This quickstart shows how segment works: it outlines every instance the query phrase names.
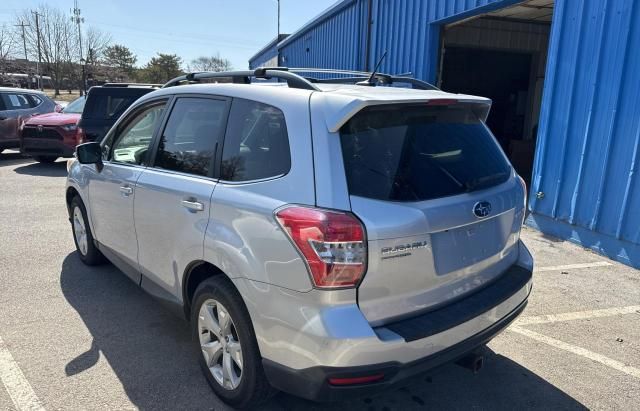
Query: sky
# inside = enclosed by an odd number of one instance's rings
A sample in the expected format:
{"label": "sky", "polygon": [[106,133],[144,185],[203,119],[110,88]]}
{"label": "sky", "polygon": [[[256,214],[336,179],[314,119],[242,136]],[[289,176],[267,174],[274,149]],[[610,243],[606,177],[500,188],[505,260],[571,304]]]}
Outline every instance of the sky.
{"label": "sky", "polygon": [[[114,43],[122,44],[130,48],[138,57],[137,65],[143,65],[158,52],[176,54],[182,58],[184,67],[191,60],[199,56],[219,54],[231,61],[235,70],[248,68],[248,59],[274,38],[277,32],[277,0],[184,0],[176,2],[145,0],[78,0],[85,26],[95,27],[111,34]],[[338,0],[281,0],[281,33],[292,33]],[[16,14],[25,9],[35,8],[42,3],[69,12],[73,7],[73,0],[0,0],[0,23],[14,24]]]}

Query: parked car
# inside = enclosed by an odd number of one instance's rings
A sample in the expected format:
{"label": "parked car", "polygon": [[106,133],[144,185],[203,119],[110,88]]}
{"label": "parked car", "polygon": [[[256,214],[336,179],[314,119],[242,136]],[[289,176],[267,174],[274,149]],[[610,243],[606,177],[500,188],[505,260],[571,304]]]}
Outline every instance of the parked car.
{"label": "parked car", "polygon": [[[259,69],[254,72],[202,73],[182,77],[141,98],[126,111],[102,141],[79,145],[67,179],[66,200],[79,259],[90,266],[107,258],[144,289],[188,318],[204,375],[217,396],[235,407],[250,407],[266,399],[276,388],[311,400],[328,401],[374,392],[455,359],[477,371],[483,359],[475,350],[500,332],[524,310],[532,285],[533,259],[519,237],[525,211],[525,187],[484,122],[491,103],[486,98],[446,93],[416,80],[383,75],[336,80],[316,80],[278,69]],[[223,84],[178,85],[227,76],[237,83],[248,83],[250,78],[285,80],[271,85]],[[392,87],[405,81],[415,89]]]}
{"label": "parked car", "polygon": [[60,109],[56,103],[42,92],[15,88],[8,88],[0,87],[0,153],[5,149],[14,148],[19,148],[20,144],[20,129],[25,121],[34,115],[53,112]]}
{"label": "parked car", "polygon": [[161,85],[130,83],[108,83],[101,86],[92,87],[87,94],[87,99],[83,113],[79,122],[80,131],[83,141],[101,141],[106,133],[126,109],[135,101],[140,97],[159,88]]}
{"label": "parked car", "polygon": [[72,157],[76,146],[82,142],[77,125],[85,105],[86,98],[83,96],[76,99],[65,107],[59,114],[55,112],[34,116],[27,120],[22,128],[20,148],[21,153],[31,156],[38,161],[44,163],[50,163],[61,157]]}

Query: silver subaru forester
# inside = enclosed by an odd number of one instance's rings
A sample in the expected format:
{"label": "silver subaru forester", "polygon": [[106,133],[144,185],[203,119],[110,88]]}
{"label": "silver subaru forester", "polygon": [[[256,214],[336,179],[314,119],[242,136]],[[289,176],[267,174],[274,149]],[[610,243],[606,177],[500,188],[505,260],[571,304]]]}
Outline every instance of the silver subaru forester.
{"label": "silver subaru forester", "polygon": [[80,145],[70,168],[65,196],[79,258],[90,266],[108,259],[141,287],[189,319],[202,369],[214,392],[235,407],[252,407],[278,389],[312,400],[327,401],[375,391],[453,360],[477,369],[483,360],[475,350],[490,341],[523,311],[532,287],[533,259],[519,237],[525,213],[526,189],[484,122],[492,102],[486,98],[446,93],[416,79],[380,74],[321,71],[316,78],[304,71],[278,68],[221,73],[193,73],[173,80],[163,88],[142,97],[126,111],[102,141]]}

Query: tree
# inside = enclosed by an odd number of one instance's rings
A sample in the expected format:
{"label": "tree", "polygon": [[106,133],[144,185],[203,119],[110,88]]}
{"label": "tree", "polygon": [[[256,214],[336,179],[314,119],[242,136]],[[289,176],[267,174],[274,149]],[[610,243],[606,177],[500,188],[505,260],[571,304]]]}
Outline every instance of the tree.
{"label": "tree", "polygon": [[15,50],[16,43],[14,33],[5,23],[0,28],[0,73],[6,72],[6,65],[8,60],[13,54]]}
{"label": "tree", "polygon": [[137,56],[130,51],[125,45],[115,44],[114,45],[106,47],[104,51],[104,58],[103,58],[105,65],[119,69],[129,74],[133,72],[135,63],[137,62]]}
{"label": "tree", "polygon": [[105,52],[110,48],[110,44],[112,40],[111,35],[93,27],[89,27],[86,31],[83,38],[84,39],[83,50],[85,50],[85,55],[84,57],[88,65],[95,66],[101,62],[105,56]]}
{"label": "tree", "polygon": [[221,57],[219,53],[214,56],[202,56],[192,60],[189,66],[189,71],[210,71],[215,72],[228,71],[232,69],[232,65],[229,60]]}
{"label": "tree", "polygon": [[150,83],[163,83],[182,74],[181,66],[182,60],[181,58],[174,54],[168,54],[158,53],[157,57],[153,57],[139,73],[140,80]]}
{"label": "tree", "polygon": [[[38,44],[40,49],[41,58],[44,66],[41,70],[42,74],[46,73],[50,76],[57,96],[66,73],[73,77],[69,70],[73,71],[71,62],[78,53],[78,38],[71,19],[58,9],[41,4],[35,12],[25,10],[17,16],[17,20],[29,25],[25,31],[25,40],[31,55],[38,56]],[[38,17],[38,24],[35,23]]]}

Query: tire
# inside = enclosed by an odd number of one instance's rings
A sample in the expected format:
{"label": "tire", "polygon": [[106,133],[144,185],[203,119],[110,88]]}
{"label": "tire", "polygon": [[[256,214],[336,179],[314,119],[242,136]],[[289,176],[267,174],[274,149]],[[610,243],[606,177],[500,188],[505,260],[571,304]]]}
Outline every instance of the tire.
{"label": "tire", "polygon": [[[224,275],[218,275],[202,282],[195,291],[191,312],[191,326],[201,368],[209,384],[217,396],[229,405],[239,408],[252,408],[264,402],[276,392],[269,383],[264,373],[261,357],[250,317],[241,297],[233,285]],[[224,335],[225,331],[220,331],[216,334],[207,329],[207,324],[218,325],[222,322],[220,310],[227,313],[229,318],[228,338],[224,346],[220,341],[219,335]],[[219,382],[226,358],[233,367],[233,377],[223,381],[226,387]],[[238,383],[238,364],[234,359],[237,348],[240,348],[242,367]],[[199,314],[206,309],[215,323],[206,322]],[[209,344],[209,360],[202,343]]]}
{"label": "tire", "polygon": [[57,159],[57,157],[51,156],[34,156],[33,158],[37,161],[44,164],[49,164],[54,163]]}
{"label": "tire", "polygon": [[70,203],[72,232],[78,254],[83,263],[91,266],[100,264],[104,262],[105,258],[95,245],[88,219],[85,207],[80,197],[75,196]]}

